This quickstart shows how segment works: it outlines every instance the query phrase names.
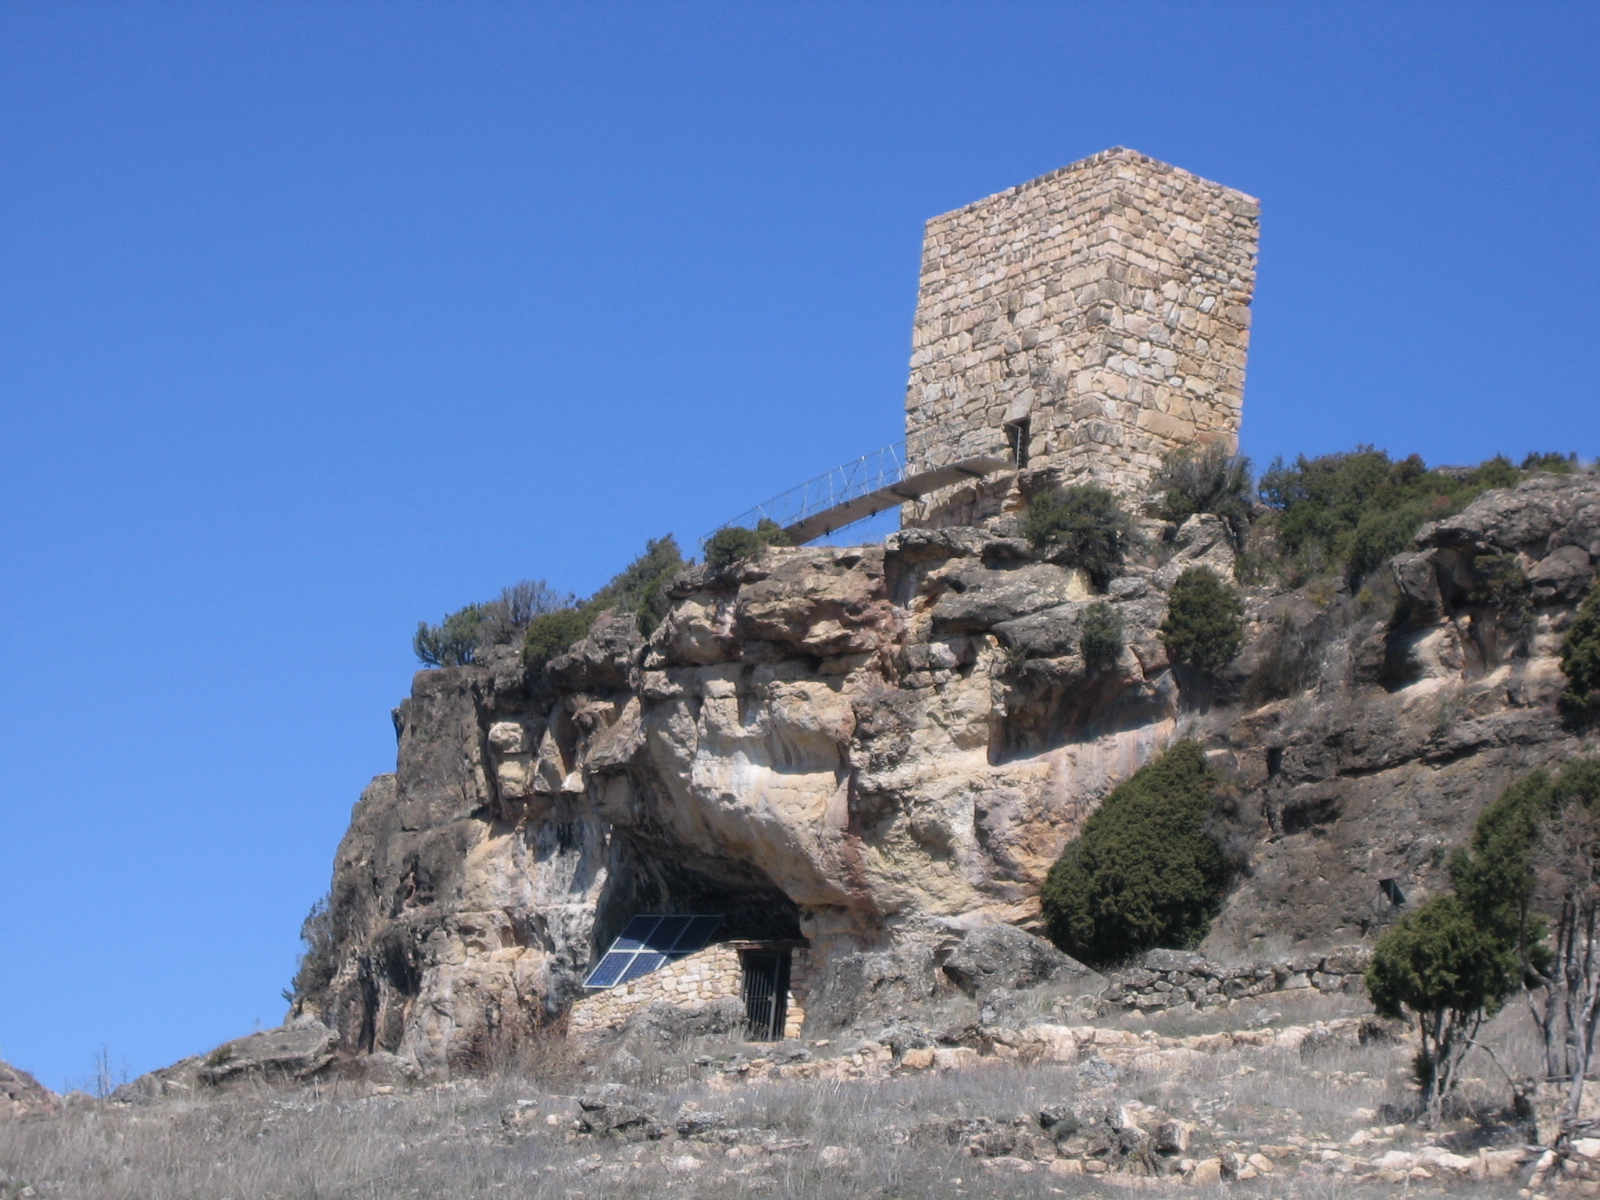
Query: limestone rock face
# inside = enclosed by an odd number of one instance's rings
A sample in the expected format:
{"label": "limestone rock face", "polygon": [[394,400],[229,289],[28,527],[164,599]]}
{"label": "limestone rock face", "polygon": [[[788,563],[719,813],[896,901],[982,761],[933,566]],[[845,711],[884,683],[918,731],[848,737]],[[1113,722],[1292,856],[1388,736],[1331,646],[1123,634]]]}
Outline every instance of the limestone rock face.
{"label": "limestone rock face", "polygon": [[[1423,530],[1415,549],[1375,572],[1355,595],[1316,583],[1304,591],[1246,588],[1247,647],[1203,695],[1180,688],[1158,635],[1171,582],[1192,565],[1231,575],[1234,550],[1214,516],[1165,531],[1098,596],[1079,572],[1038,558],[1026,543],[976,528],[910,529],[872,547],[776,549],[723,573],[692,569],[674,584],[674,605],[647,643],[623,615],[603,617],[590,637],[531,678],[510,653],[471,666],[422,672],[396,714],[399,765],[364,792],[336,857],[332,901],[337,971],[327,988],[296,999],[294,1012],[330,1025],[344,1057],[388,1053],[433,1073],[474,1066],[565,1010],[595,956],[636,911],[720,912],[728,938],[807,938],[821,967],[807,1020],[848,1023],[870,993],[891,1004],[955,990],[964,965],[1032,978],[1050,959],[1002,945],[1038,929],[1040,884],[1066,844],[1114,786],[1179,736],[1198,738],[1231,787],[1234,836],[1248,862],[1204,950],[1217,954],[1356,944],[1383,924],[1377,879],[1395,877],[1412,897],[1439,886],[1441,850],[1459,841],[1482,806],[1516,775],[1578,751],[1581,742],[1556,716],[1559,640],[1600,556],[1600,481],[1542,475]],[[1484,554],[1511,555],[1527,577],[1530,608],[1500,612],[1483,599],[1475,564]],[[1103,600],[1121,617],[1125,647],[1114,663],[1091,666],[1078,649],[1084,609]]]}
{"label": "limestone rock face", "polygon": [[0,1060],[0,1121],[6,1121],[33,1114],[55,1111],[57,1097],[29,1074]]}
{"label": "limestone rock face", "polygon": [[943,970],[964,992],[976,996],[995,988],[1015,990],[1066,977],[1083,985],[1104,984],[1104,979],[1046,941],[1013,926],[995,924],[980,928],[967,935],[943,964]]}

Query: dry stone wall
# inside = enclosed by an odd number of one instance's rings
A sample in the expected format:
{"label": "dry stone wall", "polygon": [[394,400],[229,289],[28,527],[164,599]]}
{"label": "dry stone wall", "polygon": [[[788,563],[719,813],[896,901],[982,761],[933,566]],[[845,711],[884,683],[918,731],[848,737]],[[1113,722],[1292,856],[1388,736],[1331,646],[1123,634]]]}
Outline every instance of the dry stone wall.
{"label": "dry stone wall", "polygon": [[[658,1002],[682,1008],[693,1008],[723,999],[740,997],[742,986],[742,968],[739,950],[734,943],[719,943],[631,982],[591,994],[572,1004],[567,1025],[572,1035],[583,1036],[622,1026],[631,1015]],[[790,986],[784,1038],[799,1038],[804,1024],[810,977],[810,957],[803,949],[791,952]]]}
{"label": "dry stone wall", "polygon": [[1113,1006],[1150,1013],[1189,1003],[1201,1009],[1225,1006],[1232,1001],[1276,992],[1315,989],[1324,993],[1358,994],[1364,991],[1363,977],[1371,958],[1365,946],[1345,946],[1324,954],[1276,961],[1227,966],[1208,960],[1199,953],[1168,950],[1150,950],[1135,968],[1113,974],[1102,998]]}
{"label": "dry stone wall", "polygon": [[[931,220],[926,229],[905,415],[909,466],[913,472],[976,456],[1005,456],[1012,451],[1007,425],[1027,421],[1028,468],[1055,468],[1067,482],[1093,480],[1128,495],[1142,492],[1167,451],[1201,441],[1236,442],[1239,431],[1260,210],[1254,198],[1127,149],[1115,148]],[[1014,475],[946,489],[902,508],[905,527],[967,524],[995,515],[1019,500]]]}

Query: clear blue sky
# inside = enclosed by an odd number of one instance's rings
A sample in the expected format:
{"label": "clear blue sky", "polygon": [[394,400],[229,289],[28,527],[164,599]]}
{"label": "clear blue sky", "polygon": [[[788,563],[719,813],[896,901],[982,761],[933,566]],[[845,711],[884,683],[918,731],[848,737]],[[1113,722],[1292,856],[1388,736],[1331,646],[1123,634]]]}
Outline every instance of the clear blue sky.
{"label": "clear blue sky", "polygon": [[1256,460],[1368,443],[1446,463],[1546,449],[1600,453],[1595,331],[1600,325],[1600,7],[1590,4],[431,4],[57,3],[0,4],[0,602],[7,638],[0,672],[0,1055],[56,1086],[87,1075],[99,1047],[137,1073],[280,1019],[302,914],[326,888],[333,849],[363,783],[394,763],[389,710],[408,690],[414,625],[530,576],[585,593],[667,530],[685,542],[787,485],[898,438],[923,220],[1112,145],[1124,144],[1261,197],[1264,227],[1243,439]]}

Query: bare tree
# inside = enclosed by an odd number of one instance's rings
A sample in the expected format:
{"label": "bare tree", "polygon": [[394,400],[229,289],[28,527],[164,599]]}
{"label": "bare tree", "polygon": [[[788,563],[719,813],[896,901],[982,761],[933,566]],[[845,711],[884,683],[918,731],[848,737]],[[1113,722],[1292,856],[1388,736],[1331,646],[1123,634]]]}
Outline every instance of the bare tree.
{"label": "bare tree", "polygon": [[1565,1082],[1568,1095],[1561,1114],[1564,1124],[1576,1118],[1593,1058],[1597,1031],[1600,1027],[1600,822],[1585,797],[1567,797],[1541,825],[1535,856],[1540,908],[1554,915],[1547,944],[1525,944],[1523,959],[1527,975],[1540,986],[1528,996],[1543,1040],[1547,1077]]}

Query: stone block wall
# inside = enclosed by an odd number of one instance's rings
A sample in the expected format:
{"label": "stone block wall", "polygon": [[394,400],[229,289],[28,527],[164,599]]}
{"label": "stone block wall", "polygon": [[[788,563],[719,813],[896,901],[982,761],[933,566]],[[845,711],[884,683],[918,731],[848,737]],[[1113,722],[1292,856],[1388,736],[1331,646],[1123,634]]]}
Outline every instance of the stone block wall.
{"label": "stone block wall", "polygon": [[[913,472],[976,456],[1008,455],[1007,422],[1028,421],[1028,468],[1053,468],[1064,482],[1096,481],[1128,496],[1142,493],[1167,451],[1202,441],[1238,442],[1260,208],[1249,196],[1127,149],[1116,147],[930,221],[926,228],[906,409],[908,467]],[[906,527],[975,523],[1021,502],[1014,475],[945,489],[901,509]]]}
{"label": "stone block wall", "polygon": [[1367,947],[1349,946],[1324,954],[1230,967],[1209,961],[1197,953],[1156,949],[1147,953],[1136,967],[1112,974],[1101,999],[1125,1009],[1153,1012],[1191,1002],[1198,1008],[1218,1007],[1232,1001],[1271,993],[1304,989],[1355,994],[1364,990],[1363,976],[1371,957]]}
{"label": "stone block wall", "polygon": [[[592,993],[574,1003],[569,1012],[569,1033],[580,1036],[620,1027],[632,1014],[657,1002],[691,1009],[721,999],[741,997],[743,975],[738,943],[718,943],[629,983]],[[810,953],[802,948],[791,951],[790,984],[784,1038],[796,1038],[801,1035],[812,976]]]}

